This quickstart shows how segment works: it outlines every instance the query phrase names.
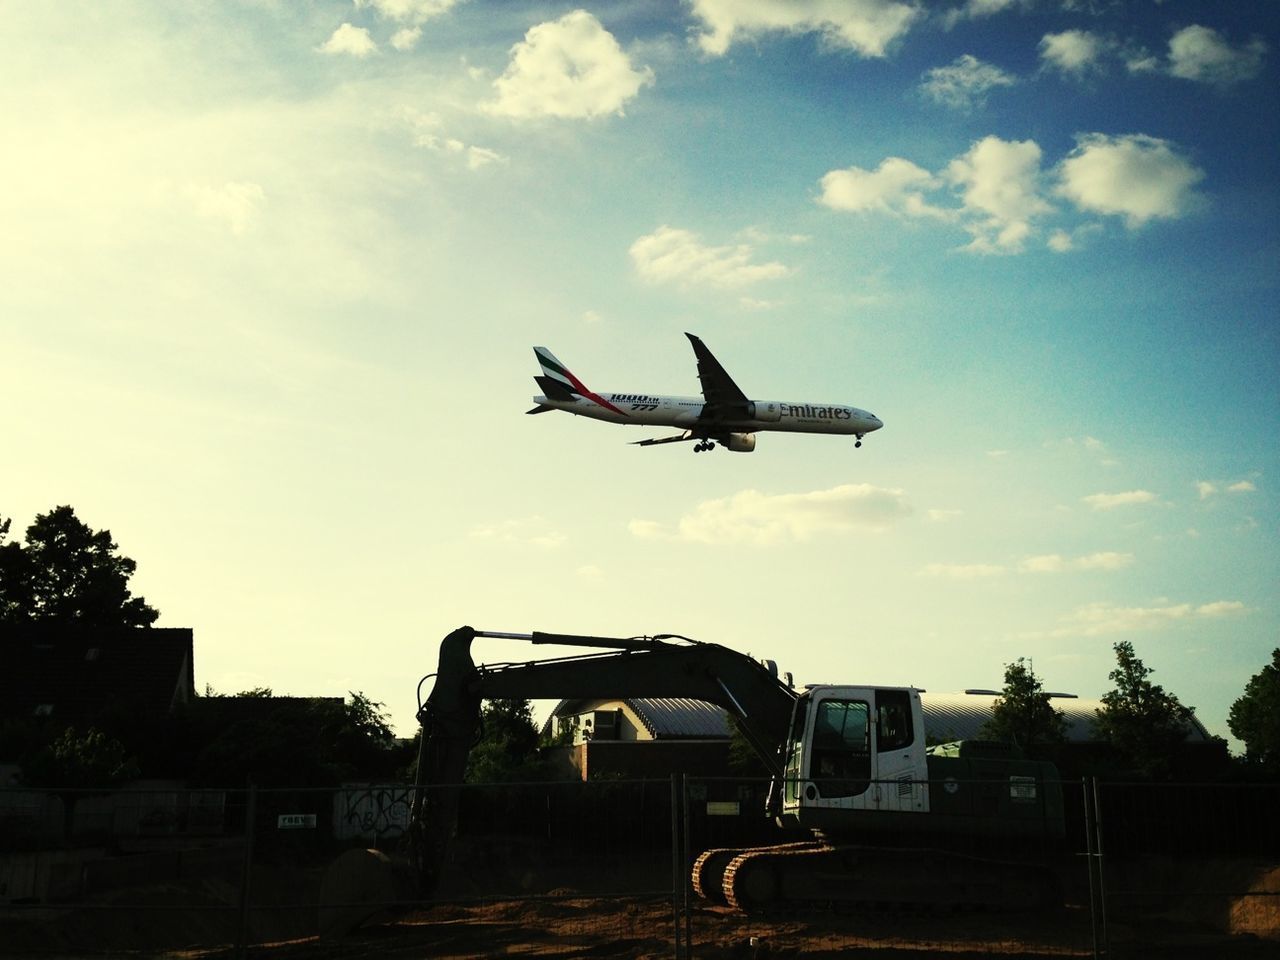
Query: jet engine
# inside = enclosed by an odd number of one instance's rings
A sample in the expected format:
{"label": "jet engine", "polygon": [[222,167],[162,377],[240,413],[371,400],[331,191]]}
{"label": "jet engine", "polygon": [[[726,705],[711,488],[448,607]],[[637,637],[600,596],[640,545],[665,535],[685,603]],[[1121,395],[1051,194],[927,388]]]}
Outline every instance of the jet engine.
{"label": "jet engine", "polygon": [[747,418],[767,422],[777,422],[781,419],[782,413],[781,408],[782,404],[776,401],[749,401],[746,406]]}
{"label": "jet engine", "polygon": [[756,438],[754,433],[729,433],[725,445],[728,450],[736,452],[753,452],[756,445]]}

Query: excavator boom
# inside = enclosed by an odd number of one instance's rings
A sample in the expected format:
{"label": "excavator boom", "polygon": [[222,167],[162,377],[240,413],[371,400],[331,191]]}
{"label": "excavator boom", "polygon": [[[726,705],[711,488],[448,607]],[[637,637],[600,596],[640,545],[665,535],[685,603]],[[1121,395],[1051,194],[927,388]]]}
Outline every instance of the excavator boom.
{"label": "excavator boom", "polygon": [[[766,666],[744,654],[716,644],[701,643],[674,636],[623,638],[607,638],[536,632],[529,634],[496,633],[461,627],[442,640],[434,687],[418,714],[422,729],[411,830],[412,856],[424,890],[433,890],[456,822],[458,796],[469,753],[479,731],[481,700],[511,698],[519,699],[664,697],[698,699],[723,707],[776,779],[783,775],[784,747],[797,695]],[[600,649],[604,652],[541,660],[476,666],[470,648],[476,637],[524,640],[534,644],[552,644]]]}

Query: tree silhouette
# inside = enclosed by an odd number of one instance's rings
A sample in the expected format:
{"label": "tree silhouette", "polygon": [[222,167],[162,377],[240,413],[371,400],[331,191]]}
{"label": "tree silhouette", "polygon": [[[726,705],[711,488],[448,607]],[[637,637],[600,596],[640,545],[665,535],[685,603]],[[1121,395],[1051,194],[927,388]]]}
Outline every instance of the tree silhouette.
{"label": "tree silhouette", "polygon": [[1184,742],[1192,724],[1193,711],[1181,704],[1176,697],[1148,679],[1153,672],[1137,656],[1131,643],[1124,641],[1114,644],[1118,667],[1108,675],[1116,687],[1103,697],[1104,709],[1097,711],[1096,728],[1098,734],[1113,745],[1138,773],[1154,779],[1167,778],[1171,772],[1173,758]]}
{"label": "tree silhouette", "polygon": [[95,627],[149,627],[159,615],[142,597],[132,597],[128,583],[136,568],[135,561],[117,553],[118,547],[108,530],[95,531],[77,518],[71,506],[59,506],[40,516],[26,529],[25,544],[5,541],[12,521],[0,519],[0,626],[39,623]]}
{"label": "tree silhouette", "polygon": [[1247,760],[1273,773],[1280,773],[1280,647],[1272,651],[1272,661],[1250,679],[1242,695],[1230,707],[1228,725],[1231,732],[1245,744]]}
{"label": "tree silhouette", "polygon": [[1065,741],[1066,729],[1065,714],[1052,706],[1040,680],[1023,657],[1014,662],[1006,665],[1004,686],[1000,695],[993,704],[993,717],[983,726],[983,734],[994,739],[1010,741],[1028,749],[1034,744],[1057,744]]}

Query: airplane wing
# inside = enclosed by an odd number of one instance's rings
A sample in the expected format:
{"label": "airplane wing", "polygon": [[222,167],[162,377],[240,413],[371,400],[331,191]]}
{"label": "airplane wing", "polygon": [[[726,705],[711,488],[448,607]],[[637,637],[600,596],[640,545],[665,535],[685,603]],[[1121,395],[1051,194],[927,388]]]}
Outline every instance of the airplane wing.
{"label": "airplane wing", "polygon": [[632,445],[639,445],[643,446],[688,441],[696,438],[692,432],[686,432],[680,435],[632,442]]}
{"label": "airplane wing", "polygon": [[689,333],[685,333],[692,345],[697,362],[697,367],[703,395],[706,402],[702,415],[704,419],[712,419],[724,416],[728,412],[744,408],[749,400],[698,336]]}

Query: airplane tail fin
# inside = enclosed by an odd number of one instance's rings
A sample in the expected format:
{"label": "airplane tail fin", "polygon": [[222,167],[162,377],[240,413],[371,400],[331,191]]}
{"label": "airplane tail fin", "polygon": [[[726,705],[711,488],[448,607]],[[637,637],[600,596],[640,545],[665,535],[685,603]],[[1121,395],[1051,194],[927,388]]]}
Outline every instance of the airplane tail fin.
{"label": "airplane tail fin", "polygon": [[[584,384],[577,378],[545,347],[533,347],[544,374],[535,378],[550,399],[572,399],[574,395],[587,395],[588,391]],[[556,385],[550,388],[546,381],[551,381]]]}

